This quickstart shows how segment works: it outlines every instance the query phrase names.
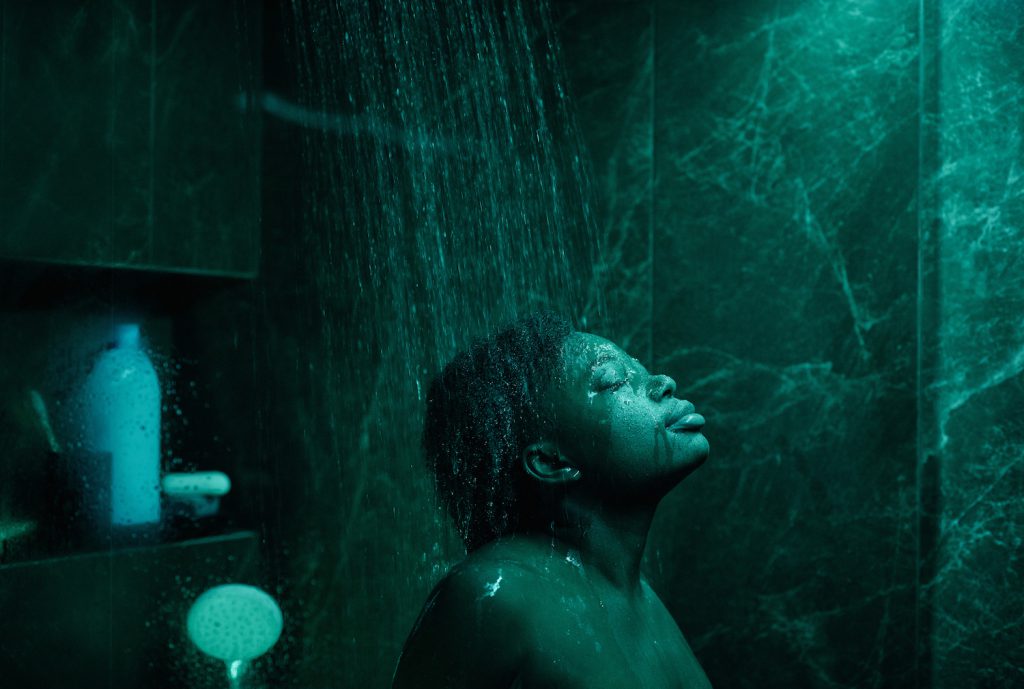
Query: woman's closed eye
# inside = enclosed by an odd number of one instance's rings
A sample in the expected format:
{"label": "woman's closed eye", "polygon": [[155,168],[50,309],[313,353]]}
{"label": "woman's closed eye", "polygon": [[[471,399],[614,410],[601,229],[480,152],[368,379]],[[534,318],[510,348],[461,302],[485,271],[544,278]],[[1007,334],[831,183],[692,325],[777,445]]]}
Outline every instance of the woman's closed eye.
{"label": "woman's closed eye", "polygon": [[600,391],[611,391],[619,389],[626,384],[627,380],[625,373],[613,368],[600,373],[596,381],[596,388]]}

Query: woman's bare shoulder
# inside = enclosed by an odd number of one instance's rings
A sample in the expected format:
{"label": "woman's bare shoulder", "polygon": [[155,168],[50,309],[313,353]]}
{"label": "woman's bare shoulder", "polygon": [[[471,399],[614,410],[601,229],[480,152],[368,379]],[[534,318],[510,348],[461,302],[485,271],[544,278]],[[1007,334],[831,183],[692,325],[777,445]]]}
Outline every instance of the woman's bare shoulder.
{"label": "woman's bare shoulder", "polygon": [[394,679],[393,687],[468,687],[509,686],[529,647],[529,617],[536,604],[538,574],[529,564],[505,549],[484,547],[454,566],[437,584],[429,596],[406,642]]}
{"label": "woman's bare shoulder", "polygon": [[435,589],[438,601],[459,606],[472,605],[478,613],[514,616],[529,611],[555,589],[560,587],[560,565],[552,562],[549,554],[529,542],[521,540],[509,541],[504,540],[491,543],[472,553],[452,568]]}
{"label": "woman's bare shoulder", "polygon": [[[533,590],[542,590],[562,582],[567,574],[579,571],[570,565],[578,564],[571,552],[568,556],[563,552],[551,546],[550,542],[538,537],[528,536],[515,536],[492,541],[465,559],[460,565],[480,574],[486,574],[500,569],[510,571],[519,581],[527,581],[533,586]],[[540,589],[535,588],[540,583]]]}

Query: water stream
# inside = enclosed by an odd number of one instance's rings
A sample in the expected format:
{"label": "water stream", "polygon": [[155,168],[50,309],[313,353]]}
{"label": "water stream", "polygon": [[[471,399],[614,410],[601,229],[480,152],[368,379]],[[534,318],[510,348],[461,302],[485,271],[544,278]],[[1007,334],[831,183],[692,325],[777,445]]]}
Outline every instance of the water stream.
{"label": "water stream", "polygon": [[[481,334],[527,310],[548,306],[578,317],[598,317],[602,299],[591,278],[592,257],[598,249],[589,208],[586,172],[580,158],[579,136],[567,102],[559,54],[546,2],[500,2],[392,0],[376,3],[351,2],[313,3],[296,0],[291,5],[300,78],[299,103],[288,113],[305,118],[304,157],[311,179],[305,195],[306,226],[318,229],[307,249],[320,258],[316,279],[328,313],[335,298],[355,303],[368,318],[324,322],[326,340],[343,337],[375,347],[422,387],[424,370],[435,371],[469,336]],[[278,99],[269,105],[285,110]]]}

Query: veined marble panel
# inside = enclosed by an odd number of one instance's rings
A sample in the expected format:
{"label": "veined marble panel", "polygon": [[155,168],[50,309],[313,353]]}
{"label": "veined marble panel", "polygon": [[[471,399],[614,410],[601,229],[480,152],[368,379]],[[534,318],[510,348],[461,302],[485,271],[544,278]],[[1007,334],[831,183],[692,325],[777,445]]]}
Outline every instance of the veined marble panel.
{"label": "veined marble panel", "polygon": [[1024,7],[1012,0],[981,2],[974,0],[941,0],[936,3],[939,19],[937,118],[938,162],[936,184],[939,219],[937,294],[927,295],[938,302],[938,371],[933,381],[941,493],[933,592],[935,687],[1017,687],[1024,683],[1024,484],[1024,214]]}
{"label": "veined marble panel", "polygon": [[655,84],[654,362],[706,416],[712,457],[665,500],[647,552],[652,575],[716,687],[904,687],[913,682],[915,598],[915,379],[918,3],[816,1],[677,3],[657,2]]}

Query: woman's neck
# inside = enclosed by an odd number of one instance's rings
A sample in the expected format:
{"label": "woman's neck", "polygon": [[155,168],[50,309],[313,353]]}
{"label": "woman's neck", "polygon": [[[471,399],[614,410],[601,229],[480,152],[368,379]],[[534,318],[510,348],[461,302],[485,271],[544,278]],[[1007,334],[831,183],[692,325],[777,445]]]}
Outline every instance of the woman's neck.
{"label": "woman's neck", "polygon": [[648,534],[657,505],[619,506],[598,505],[567,497],[562,509],[562,518],[553,524],[553,546],[558,547],[555,541],[559,541],[567,547],[578,551],[582,566],[595,568],[613,587],[630,597],[640,594],[640,564],[646,544]]}

